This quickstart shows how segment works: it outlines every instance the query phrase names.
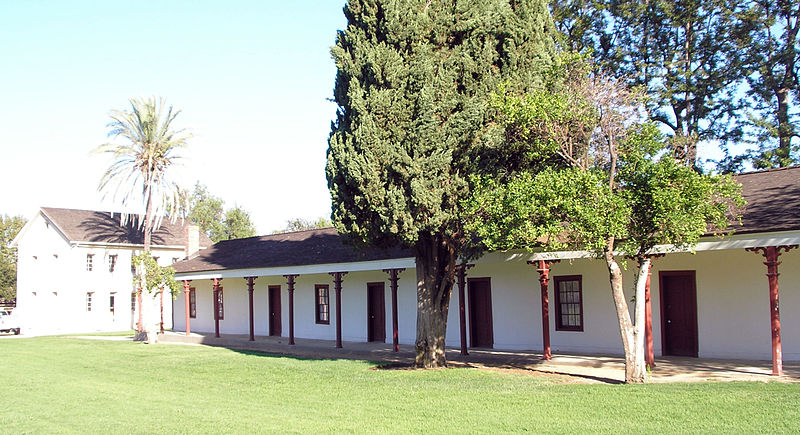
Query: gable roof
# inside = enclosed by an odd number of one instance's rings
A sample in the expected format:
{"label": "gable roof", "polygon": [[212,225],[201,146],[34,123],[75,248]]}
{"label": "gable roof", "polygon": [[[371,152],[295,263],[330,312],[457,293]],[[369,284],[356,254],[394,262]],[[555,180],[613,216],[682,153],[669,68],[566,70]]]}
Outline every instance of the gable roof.
{"label": "gable roof", "polygon": [[219,242],[190,259],[176,263],[173,266],[178,273],[205,271],[310,265],[316,264],[345,263],[414,257],[410,250],[401,248],[383,249],[371,247],[363,249],[358,249],[345,243],[344,238],[333,228],[320,229],[231,240]]}
{"label": "gable roof", "polygon": [[[143,231],[137,227],[133,219],[129,220],[125,226],[121,225],[121,214],[117,213],[59,208],[41,207],[41,213],[48,220],[71,242],[82,242],[86,243],[143,245]],[[159,228],[153,232],[152,239],[153,246],[185,246],[187,242],[187,236],[186,227],[191,223],[180,219],[173,223],[165,218]],[[212,243],[204,233],[200,232],[200,247],[209,247]]]}
{"label": "gable roof", "polygon": [[732,226],[736,233],[772,232],[800,229],[800,166],[782,168],[739,174],[733,178],[742,185],[742,194],[747,203],[742,218],[741,226],[737,224]]}

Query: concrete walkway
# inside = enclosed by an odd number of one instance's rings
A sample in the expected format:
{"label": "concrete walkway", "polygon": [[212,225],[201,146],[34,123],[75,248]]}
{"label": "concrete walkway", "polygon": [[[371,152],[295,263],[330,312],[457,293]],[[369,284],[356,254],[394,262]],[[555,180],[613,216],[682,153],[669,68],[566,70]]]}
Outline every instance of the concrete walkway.
{"label": "concrete walkway", "polygon": [[[288,338],[257,336],[252,343],[247,335],[224,335],[216,339],[213,334],[201,334],[193,333],[188,336],[179,332],[168,332],[159,337],[162,343],[206,345],[217,346],[238,350],[252,350],[272,354],[308,358],[365,360],[403,365],[410,365],[414,359],[413,346],[401,344],[399,352],[393,352],[391,343],[343,342],[343,348],[337,349],[333,341],[296,338],[296,345],[288,345]],[[572,376],[576,381],[617,383],[624,380],[624,359],[618,356],[554,354],[551,361],[541,361],[541,354],[531,351],[505,351],[489,349],[469,349],[469,356],[461,356],[458,348],[447,348],[448,363],[453,366],[482,367],[534,371]],[[728,360],[675,357],[663,357],[656,360],[651,380],[656,382],[719,381],[745,380],[750,381],[770,381],[775,380],[800,383],[800,362],[784,362],[784,376],[780,378],[771,377],[771,361]]]}

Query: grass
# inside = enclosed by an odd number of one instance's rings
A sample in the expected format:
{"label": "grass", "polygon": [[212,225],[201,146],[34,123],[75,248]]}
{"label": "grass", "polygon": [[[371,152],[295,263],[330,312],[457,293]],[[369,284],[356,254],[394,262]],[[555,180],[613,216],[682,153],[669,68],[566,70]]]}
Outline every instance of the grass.
{"label": "grass", "polygon": [[343,360],[307,360],[201,346],[151,345],[130,342],[85,340],[70,336],[0,340],[0,365],[5,373],[0,398],[0,419],[4,433],[78,432],[123,433],[217,432],[236,433],[263,432],[446,432],[655,432],[800,433],[800,385],[783,383],[701,383],[634,385],[574,384],[552,376],[470,369],[422,370],[373,370],[375,363]]}

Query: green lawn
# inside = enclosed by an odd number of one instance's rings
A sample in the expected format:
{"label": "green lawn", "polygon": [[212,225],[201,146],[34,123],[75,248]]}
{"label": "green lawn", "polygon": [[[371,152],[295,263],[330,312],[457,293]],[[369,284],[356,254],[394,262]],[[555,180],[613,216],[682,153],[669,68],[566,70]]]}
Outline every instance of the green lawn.
{"label": "green lawn", "polygon": [[0,339],[0,366],[4,369],[0,414],[3,433],[80,432],[84,433],[261,432],[449,432],[671,432],[800,433],[800,385],[781,383],[705,383],[641,385],[637,386],[565,383],[553,376],[468,369],[423,371],[401,370],[373,370],[373,363],[341,360],[306,360],[200,346],[162,345],[151,346],[132,342],[85,340],[73,337],[46,337],[22,339]]}

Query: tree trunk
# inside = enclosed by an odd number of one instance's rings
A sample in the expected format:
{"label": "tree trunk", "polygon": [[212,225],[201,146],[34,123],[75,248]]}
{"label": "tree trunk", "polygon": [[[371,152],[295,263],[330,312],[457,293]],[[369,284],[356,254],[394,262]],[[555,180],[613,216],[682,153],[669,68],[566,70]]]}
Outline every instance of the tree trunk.
{"label": "tree trunk", "polygon": [[634,365],[633,376],[635,380],[627,382],[643,382],[647,381],[646,374],[645,341],[645,291],[651,260],[645,257],[639,261],[639,269],[637,275],[635,293],[634,318],[635,319],[633,335],[634,335]]}
{"label": "tree trunk", "polygon": [[630,383],[639,383],[644,382],[644,365],[643,361],[638,371],[634,352],[635,344],[634,329],[623,289],[623,278],[621,269],[613,254],[613,249],[614,239],[609,239],[608,246],[604,252],[604,258],[608,267],[612,295],[617,315],[623,346],[625,357],[625,382]]}
{"label": "tree trunk", "polygon": [[791,165],[791,140],[793,135],[792,126],[788,115],[789,107],[789,88],[782,86],[774,91],[778,102],[777,115],[779,142],[779,146],[776,151],[777,157],[777,167],[783,167]]}
{"label": "tree trunk", "polygon": [[447,320],[450,298],[454,280],[456,257],[454,246],[443,237],[427,235],[421,237],[415,247],[417,282],[417,299],[418,303],[417,320],[417,336],[415,344],[416,357],[415,362],[415,367],[422,368],[446,367],[445,343]]}

